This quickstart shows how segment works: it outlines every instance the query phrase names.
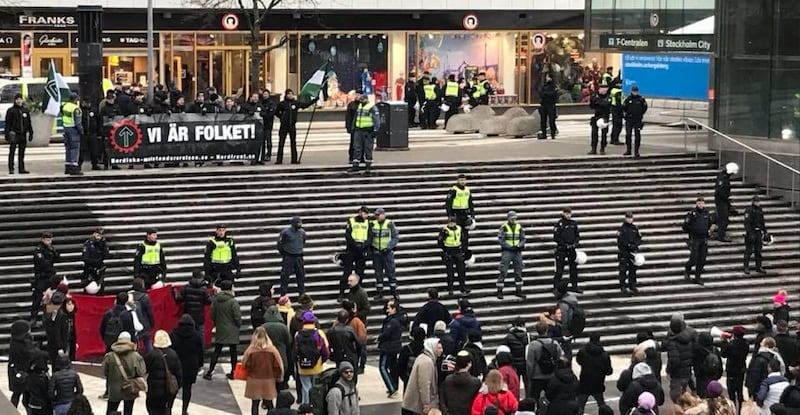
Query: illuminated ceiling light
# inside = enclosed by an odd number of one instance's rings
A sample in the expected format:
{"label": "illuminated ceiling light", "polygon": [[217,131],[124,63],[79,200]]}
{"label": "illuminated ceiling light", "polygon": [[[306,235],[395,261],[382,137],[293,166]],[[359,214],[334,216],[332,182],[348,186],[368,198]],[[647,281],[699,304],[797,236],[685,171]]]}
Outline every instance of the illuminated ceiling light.
{"label": "illuminated ceiling light", "polygon": [[781,130],[781,135],[782,139],[786,140],[791,139],[794,135],[794,131],[790,128],[786,127]]}
{"label": "illuminated ceiling light", "polygon": [[578,39],[583,40],[585,35],[583,34],[585,33],[579,33],[577,36]]}

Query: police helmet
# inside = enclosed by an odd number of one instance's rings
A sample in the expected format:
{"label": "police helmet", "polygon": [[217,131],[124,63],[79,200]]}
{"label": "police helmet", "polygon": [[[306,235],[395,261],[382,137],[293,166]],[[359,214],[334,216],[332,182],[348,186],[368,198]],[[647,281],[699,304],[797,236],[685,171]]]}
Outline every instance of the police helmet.
{"label": "police helmet", "polygon": [[588,257],[586,253],[584,251],[580,250],[576,250],[576,262],[578,265],[582,265],[586,263],[588,261]]}

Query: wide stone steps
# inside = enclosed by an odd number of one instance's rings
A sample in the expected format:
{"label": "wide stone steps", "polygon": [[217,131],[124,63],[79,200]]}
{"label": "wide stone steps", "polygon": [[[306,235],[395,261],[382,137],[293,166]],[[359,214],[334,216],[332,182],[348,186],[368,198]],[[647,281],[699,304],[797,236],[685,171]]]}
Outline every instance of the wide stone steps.
{"label": "wide stone steps", "polygon": [[[743,225],[740,216],[733,216],[729,231],[734,244],[711,243],[703,288],[683,281],[683,266],[688,254],[680,226],[696,195],[706,195],[713,210],[713,186],[718,164],[713,154],[677,155],[631,158],[524,160],[506,162],[401,164],[381,166],[374,177],[350,177],[337,167],[289,168],[269,172],[234,166],[218,169],[144,170],[114,172],[72,179],[42,178],[0,180],[0,214],[7,219],[0,223],[0,237],[6,242],[0,248],[3,301],[0,305],[0,350],[5,350],[10,323],[27,314],[32,249],[41,230],[53,230],[63,257],[57,270],[75,281],[81,270],[80,245],[97,225],[105,227],[112,253],[106,280],[110,290],[126,289],[130,283],[133,251],[147,227],[157,227],[167,255],[170,282],[183,283],[202,263],[203,245],[216,224],[223,221],[237,240],[243,271],[235,289],[243,308],[242,340],[249,338],[249,303],[263,280],[277,281],[281,262],[275,251],[275,238],[293,214],[302,215],[309,235],[306,253],[307,288],[315,301],[318,314],[325,322],[334,319],[341,269],[330,262],[330,254],[343,247],[343,225],[358,206],[384,207],[400,231],[401,241],[396,252],[400,298],[411,316],[424,301],[426,287],[446,288],[446,279],[434,238],[444,223],[443,199],[458,172],[469,174],[480,227],[470,233],[470,244],[479,261],[468,270],[468,284],[473,290],[472,301],[484,328],[484,343],[491,348],[504,336],[511,316],[520,315],[529,321],[552,306],[552,227],[563,206],[571,206],[581,227],[582,246],[591,260],[580,268],[581,287],[587,291],[580,298],[589,315],[586,333],[601,332],[613,352],[627,352],[639,329],[664,330],[673,311],[683,311],[693,326],[752,324],[754,314],[770,308],[770,298],[778,288],[797,285],[800,266],[800,215],[781,200],[766,198],[763,202],[768,226],[778,243],[763,250],[768,274],[744,276],[741,271]],[[529,241],[524,256],[526,302],[509,295],[501,302],[494,297],[498,263],[497,229],[511,208],[518,211]],[[621,296],[617,287],[616,231],[625,210],[633,210],[645,240],[642,249],[648,261],[639,271],[641,293],[636,297]],[[740,212],[759,191],[747,183],[733,182],[733,203]],[[375,300],[369,322],[370,337],[379,333],[380,304]],[[364,284],[371,296],[374,280],[369,267]],[[455,298],[443,301],[455,312]]]}

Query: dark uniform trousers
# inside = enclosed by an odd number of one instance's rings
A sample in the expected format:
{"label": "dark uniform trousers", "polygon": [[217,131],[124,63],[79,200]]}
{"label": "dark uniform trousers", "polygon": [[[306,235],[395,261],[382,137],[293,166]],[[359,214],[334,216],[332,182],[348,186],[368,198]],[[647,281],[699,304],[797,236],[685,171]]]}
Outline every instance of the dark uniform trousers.
{"label": "dark uniform trousers", "polygon": [[[641,143],[641,130],[643,125],[641,120],[638,121],[626,120],[625,128],[626,130],[626,152],[631,154],[631,148],[632,144],[634,144],[634,149],[633,154],[638,154]],[[631,134],[633,133],[635,137],[635,144],[631,140]]]}
{"label": "dark uniform trousers", "polygon": [[142,264],[138,275],[144,279],[145,285],[148,289],[158,281],[159,277],[162,273],[161,265],[146,265]]}
{"label": "dark uniform trousers", "polygon": [[367,255],[365,250],[355,247],[348,246],[345,252],[343,274],[340,283],[340,292],[344,292],[347,287],[347,278],[354,272],[363,280],[366,264]]}
{"label": "dark uniform trousers", "polygon": [[546,138],[548,126],[552,138],[555,138],[555,133],[557,129],[556,124],[556,106],[554,103],[550,104],[542,104],[539,109],[540,117],[540,128],[542,133]]}
{"label": "dark uniform trousers", "polygon": [[233,266],[229,263],[225,264],[221,263],[212,263],[209,268],[207,272],[207,279],[217,287],[223,280],[228,280],[234,282]]}
{"label": "dark uniform trousers", "polygon": [[42,302],[43,294],[50,286],[53,275],[39,275],[34,277],[34,279],[31,284],[32,288],[32,302],[30,315],[32,320],[36,319],[42,307],[41,302]]}
{"label": "dark uniform trousers", "polygon": [[763,241],[761,232],[753,233],[746,233],[745,241],[744,262],[744,267],[745,269],[749,268],[750,259],[752,255],[754,255],[756,268],[762,268],[762,253]]}
{"label": "dark uniform trousers", "polygon": [[620,144],[619,137],[622,131],[623,125],[623,113],[621,108],[612,107],[611,111],[612,115],[612,125],[610,141],[611,144]]}
{"label": "dark uniform trousers", "polygon": [[284,148],[287,136],[288,135],[290,140],[291,160],[292,163],[298,163],[298,158],[296,138],[296,128],[293,126],[287,127],[282,124],[279,129],[279,134],[278,151],[276,157],[276,161],[280,163],[283,159]]}
{"label": "dark uniform trousers", "polygon": [[[459,97],[446,96],[444,99],[446,104],[449,108],[445,113],[445,129],[448,121],[453,115],[457,114],[459,105]],[[434,121],[434,127],[435,125],[435,119]]]}
{"label": "dark uniform trousers", "polygon": [[716,222],[717,227],[718,239],[725,239],[729,223],[730,207],[730,200],[715,200],[716,214]]}
{"label": "dark uniform trousers", "polygon": [[708,240],[705,238],[690,238],[688,243],[690,251],[690,257],[685,266],[686,273],[690,272],[692,267],[696,267],[695,272],[696,277],[700,278],[705,265],[708,248]]}
{"label": "dark uniform trousers", "polygon": [[590,122],[591,128],[591,143],[590,143],[592,151],[596,151],[598,143],[598,138],[600,138],[600,143],[601,151],[603,151],[607,145],[608,127],[604,128],[601,132],[597,125],[597,121],[602,117],[592,117]]}
{"label": "dark uniform trousers", "polygon": [[636,279],[636,274],[638,267],[634,263],[634,253],[620,250],[618,254],[619,266],[619,280],[621,288],[627,287],[632,288],[636,287],[637,280]]}
{"label": "dark uniform trousers", "polygon": [[105,269],[104,265],[102,263],[98,264],[94,264],[84,263],[82,275],[82,285],[84,287],[93,281],[102,287],[104,279]]}
{"label": "dark uniform trousers", "polygon": [[466,271],[464,255],[460,247],[456,248],[445,248],[443,255],[446,269],[447,277],[448,290],[452,290],[454,282],[458,281],[459,287],[462,292],[466,290],[465,280],[466,278]]}
{"label": "dark uniform trousers", "polygon": [[280,276],[281,282],[280,294],[284,295],[288,292],[289,278],[291,274],[295,274],[298,294],[302,294],[305,293],[305,276],[303,256],[301,255],[294,255],[286,254],[282,256],[281,272]]}
{"label": "dark uniform trousers", "polygon": [[565,265],[569,265],[570,270],[569,274],[570,282],[576,288],[578,281],[578,276],[576,258],[576,250],[563,247],[558,247],[555,252],[555,263],[554,286],[558,284],[561,281]]}

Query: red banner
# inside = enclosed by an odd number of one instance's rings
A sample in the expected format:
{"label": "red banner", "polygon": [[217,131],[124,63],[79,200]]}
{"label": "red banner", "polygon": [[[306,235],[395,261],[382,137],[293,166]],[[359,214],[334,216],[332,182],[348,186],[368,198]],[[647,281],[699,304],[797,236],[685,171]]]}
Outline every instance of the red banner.
{"label": "red banner", "polygon": [[[75,317],[76,343],[76,360],[92,356],[104,355],[105,351],[105,346],[99,329],[104,313],[114,305],[116,295],[99,296],[77,293],[72,295],[79,310]],[[152,334],[161,329],[170,332],[175,328],[182,313],[182,306],[176,302],[172,293],[172,286],[166,286],[148,291],[152,306],[155,322]],[[210,316],[210,307],[206,306],[205,311],[204,343],[208,345],[211,341],[212,326]],[[174,287],[180,290],[180,285]]]}

